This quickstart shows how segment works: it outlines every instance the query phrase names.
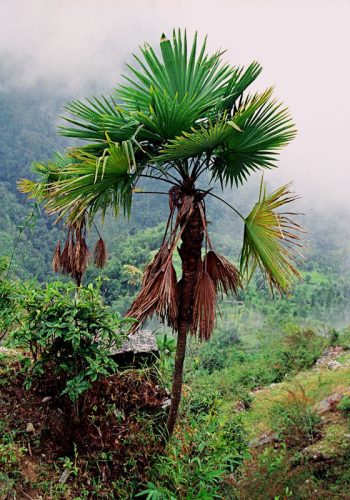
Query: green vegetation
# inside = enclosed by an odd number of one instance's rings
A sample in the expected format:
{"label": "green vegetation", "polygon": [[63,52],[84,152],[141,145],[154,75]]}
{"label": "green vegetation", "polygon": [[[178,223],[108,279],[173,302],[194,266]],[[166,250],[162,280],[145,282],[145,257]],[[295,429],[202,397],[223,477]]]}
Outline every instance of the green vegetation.
{"label": "green vegetation", "polygon": [[[94,220],[107,246],[109,255],[104,270],[89,267],[79,290],[64,276],[58,282],[50,266],[56,241],[65,238],[64,229],[23,199],[14,187],[18,178],[31,176],[30,164],[34,159],[45,165],[53,149],[63,149],[69,143],[55,135],[54,122],[61,106],[68,98],[49,88],[10,91],[0,89],[0,212],[0,437],[0,497],[70,499],[98,498],[199,499],[247,499],[324,498],[347,499],[350,488],[350,389],[349,266],[350,232],[343,213],[333,208],[308,210],[302,222],[309,230],[305,259],[298,262],[303,281],[296,284],[288,297],[272,297],[262,272],[257,272],[245,290],[238,290],[235,298],[224,295],[218,301],[219,310],[212,338],[206,344],[191,336],[188,340],[180,424],[166,446],[164,440],[176,345],[171,329],[153,318],[145,324],[156,332],[161,356],[151,366],[121,367],[109,356],[110,346],[122,343],[129,323],[121,318],[140,292],[144,268],[162,245],[169,198],[145,193],[159,190],[159,179],[142,178],[139,192],[132,192],[132,211],[128,223],[107,214],[102,228],[100,213]],[[240,252],[242,228],[219,199],[206,196],[206,220],[214,248],[235,262]],[[224,121],[196,124],[192,133],[167,140],[163,154],[171,161],[172,155],[194,154],[210,138],[226,131]],[[257,180],[239,192],[234,188],[211,190],[245,214],[249,214],[259,188]],[[274,201],[262,192],[254,209],[260,218]],[[109,141],[117,140],[110,134],[98,141],[108,157],[116,153]],[[181,271],[181,259],[174,246],[173,265],[178,275]],[[138,131],[134,143],[136,164],[142,163],[143,152],[138,149]],[[205,191],[212,172],[205,173],[196,187]],[[93,225],[86,241],[89,249],[98,235]],[[143,130],[161,125],[147,121],[142,110]],[[252,246],[246,246],[246,257],[252,256]],[[315,367],[315,362],[324,354],[325,361]],[[264,249],[260,249],[261,262],[264,266]],[[229,130],[236,138],[243,132]],[[87,165],[96,170],[96,160]],[[158,107],[151,112],[155,120]],[[159,149],[164,138],[155,143]],[[157,103],[167,107],[168,101]]]}
{"label": "green vegetation", "polygon": [[59,394],[66,394],[78,405],[79,397],[99,378],[115,372],[118,366],[110,356],[111,350],[121,345],[123,337],[133,320],[122,319],[115,313],[110,312],[101,302],[99,292],[91,284],[86,288],[81,288],[78,292],[73,284],[53,283],[45,286],[23,285],[15,292],[11,307],[16,311],[13,321],[17,322],[8,336],[9,345],[29,352],[32,361],[28,367],[28,372],[25,382],[26,387],[30,386],[35,376],[54,377]]}

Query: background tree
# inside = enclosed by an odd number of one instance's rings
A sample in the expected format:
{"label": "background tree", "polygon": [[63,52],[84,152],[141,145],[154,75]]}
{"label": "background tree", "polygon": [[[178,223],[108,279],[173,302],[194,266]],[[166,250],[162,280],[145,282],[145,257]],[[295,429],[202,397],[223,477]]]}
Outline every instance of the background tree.
{"label": "background tree", "polygon": [[[242,184],[253,171],[276,166],[278,151],[294,137],[295,130],[287,110],[271,98],[272,88],[257,94],[246,94],[246,90],[259,75],[262,67],[255,61],[245,69],[223,63],[221,51],[208,56],[205,42],[197,49],[197,35],[189,47],[186,33],[173,32],[172,42],[162,35],[159,53],[147,44],[141,48],[141,56],[135,56],[136,66],[128,66],[129,73],[111,96],[72,102],[66,106],[68,125],[59,127],[61,134],[86,141],[86,145],[69,149],[63,154],[56,154],[51,162],[35,164],[35,170],[42,178],[37,182],[21,180],[20,190],[45,203],[46,211],[67,223],[68,235],[64,248],[57,244],[53,267],[71,275],[79,284],[90,254],[85,241],[86,229],[97,214],[111,208],[117,216],[120,211],[129,216],[134,193],[144,192],[137,186],[143,178],[150,178],[169,187],[169,216],[161,248],[145,271],[140,292],[127,314],[137,319],[139,326],[154,313],[178,333],[171,403],[167,426],[169,434],[173,433],[181,397],[183,369],[188,332],[208,340],[215,325],[216,298],[218,293],[238,292],[244,274],[250,275],[258,265],[270,282],[280,293],[289,291],[293,277],[299,275],[293,264],[293,244],[300,245],[300,226],[289,218],[289,214],[277,210],[296,199],[287,186],[283,187],[268,195],[262,182],[258,201],[247,218],[225,202],[242,220],[244,227],[243,247],[240,258],[240,271],[224,257],[215,251],[208,235],[205,202],[208,196],[218,197],[210,189],[202,190],[197,183],[205,173],[205,180],[222,188]],[[95,250],[95,262],[102,267],[107,257],[101,237]],[[178,245],[182,264],[182,276],[178,281],[172,261],[173,254]]]}

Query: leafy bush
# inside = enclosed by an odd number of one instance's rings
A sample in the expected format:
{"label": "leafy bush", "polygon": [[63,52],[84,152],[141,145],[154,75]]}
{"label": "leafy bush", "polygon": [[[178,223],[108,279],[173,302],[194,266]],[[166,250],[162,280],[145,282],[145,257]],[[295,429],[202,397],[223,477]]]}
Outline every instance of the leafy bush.
{"label": "leafy bush", "polygon": [[[240,471],[241,473],[234,482],[234,494],[231,498],[242,500],[264,500],[268,499],[281,500],[285,500],[289,498],[305,499],[314,498],[316,488],[320,491],[317,483],[313,477],[307,465],[299,466],[291,466],[293,460],[293,456],[288,450],[285,444],[282,443],[278,446],[268,446],[262,450],[258,449],[252,450],[252,455],[249,459],[245,461]],[[327,496],[320,496],[316,498],[330,498]]]}
{"label": "leafy bush", "polygon": [[6,274],[9,265],[9,261],[5,256],[0,259],[0,340],[6,336],[9,332],[14,324],[17,318],[17,309],[15,303],[16,289],[17,291],[16,283],[7,279]]}
{"label": "leafy bush", "polygon": [[42,287],[38,285],[23,285],[18,293],[16,300],[21,313],[18,324],[12,333],[9,342],[11,346],[29,350],[31,354],[32,362],[28,371],[26,383],[28,388],[35,377],[51,373],[61,394],[67,394],[72,401],[76,401],[80,395],[88,389],[94,381],[115,371],[117,366],[110,355],[111,348],[120,345],[130,320],[121,319],[119,315],[103,305],[98,288],[94,288],[91,284],[87,287],[78,289],[73,285],[56,282]]}
{"label": "leafy bush", "polygon": [[350,349],[350,327],[346,327],[348,328],[343,329],[340,334],[339,337],[339,345],[340,345],[345,349]]}
{"label": "leafy bush", "polygon": [[10,498],[11,493],[13,493],[13,486],[20,475],[19,464],[19,460],[23,455],[26,449],[14,443],[14,437],[12,433],[7,431],[4,421],[0,420],[0,498]]}

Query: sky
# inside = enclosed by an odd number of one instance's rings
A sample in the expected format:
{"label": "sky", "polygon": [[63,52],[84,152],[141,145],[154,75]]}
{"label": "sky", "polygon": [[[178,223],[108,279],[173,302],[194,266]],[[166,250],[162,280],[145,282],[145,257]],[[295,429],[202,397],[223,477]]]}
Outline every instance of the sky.
{"label": "sky", "polygon": [[349,65],[350,33],[348,26],[350,15],[350,0],[215,0],[211,1],[199,0],[128,0],[0,0],[0,59],[3,63],[0,86],[40,86],[43,82],[57,90],[81,97],[88,93],[106,93],[118,83],[126,62],[131,62],[131,55],[145,41],[157,45],[163,32],[170,35],[173,28],[187,28],[190,35],[197,30],[200,36],[208,35],[209,50],[228,49],[223,58],[233,65],[247,65],[255,59],[263,65],[263,72],[254,85],[254,89],[261,90],[275,84],[275,95],[289,107],[298,129],[298,136],[281,154],[279,173],[268,173],[272,183],[293,180],[295,190],[302,195],[307,205],[350,205],[350,162],[347,146],[350,141],[350,100],[346,97],[350,90],[350,70]]}

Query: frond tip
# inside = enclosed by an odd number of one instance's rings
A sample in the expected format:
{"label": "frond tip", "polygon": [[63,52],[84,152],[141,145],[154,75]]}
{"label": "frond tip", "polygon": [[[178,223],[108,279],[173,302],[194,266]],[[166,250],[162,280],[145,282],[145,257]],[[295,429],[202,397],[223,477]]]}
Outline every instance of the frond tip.
{"label": "frond tip", "polygon": [[259,199],[245,221],[243,247],[241,253],[240,265],[241,271],[251,276],[257,265],[268,278],[271,288],[275,287],[280,294],[288,292],[295,277],[301,280],[301,276],[294,264],[295,257],[298,253],[295,247],[302,247],[303,237],[299,234],[304,232],[303,227],[288,217],[297,213],[277,212],[280,207],[296,200],[298,197],[290,192],[290,185],[285,185],[268,195],[266,193],[266,187],[262,181]]}

